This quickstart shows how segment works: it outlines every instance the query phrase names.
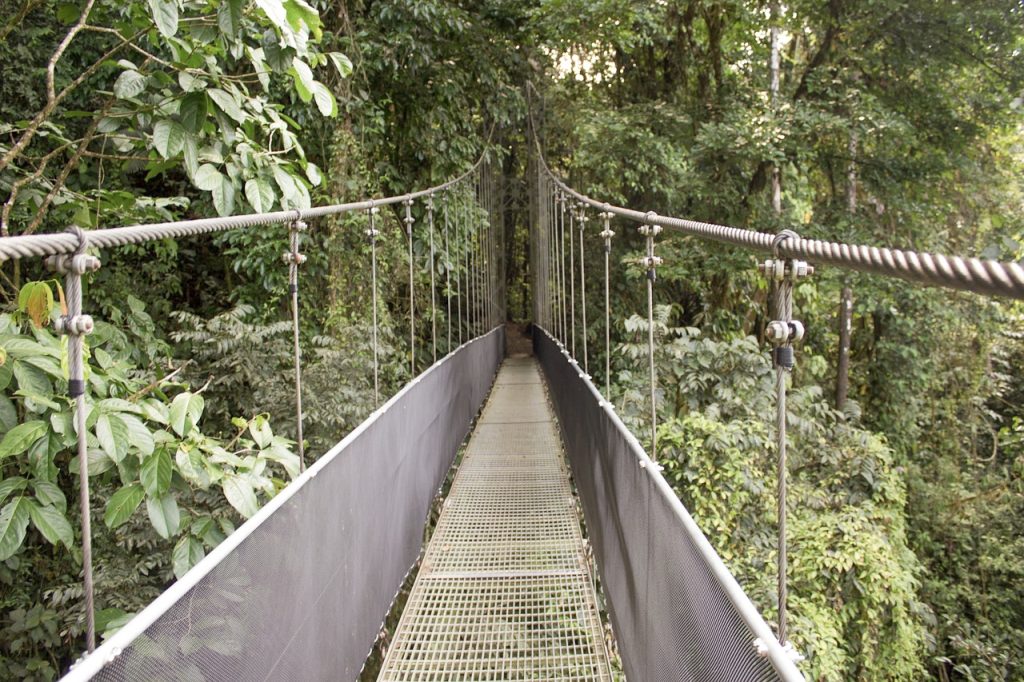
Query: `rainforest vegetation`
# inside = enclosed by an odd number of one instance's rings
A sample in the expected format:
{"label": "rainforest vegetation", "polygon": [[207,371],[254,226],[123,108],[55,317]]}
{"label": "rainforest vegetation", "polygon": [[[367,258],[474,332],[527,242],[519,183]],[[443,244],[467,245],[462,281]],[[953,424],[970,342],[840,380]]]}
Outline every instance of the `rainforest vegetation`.
{"label": "rainforest vegetation", "polygon": [[[633,208],[768,231],[789,228],[810,237],[1009,260],[1024,258],[1024,5],[1018,0],[352,0],[0,0],[0,232],[5,236],[286,209],[402,193],[459,175],[486,149],[499,172],[509,320],[531,321],[529,221],[536,210],[536,139],[553,169],[588,195]],[[790,408],[790,634],[809,680],[1024,679],[1024,313],[1019,304],[822,267],[795,289],[795,311],[808,333],[798,352]],[[145,606],[297,474],[285,227],[272,226],[100,252],[103,266],[85,282],[85,308],[98,322],[88,339],[89,439],[98,623],[108,633]],[[769,622],[775,615],[775,526],[772,373],[763,336],[768,288],[751,254],[690,238],[660,238],[656,317],[660,462],[684,502]],[[67,397],[66,342],[51,330],[65,292],[37,258],[0,264],[0,679],[51,680],[83,651],[84,615],[73,403]],[[307,453],[317,457],[374,409],[365,214],[314,220],[304,246],[302,307]],[[635,226],[613,222],[611,397],[636,434],[646,434],[646,301]],[[380,216],[380,314],[384,394],[410,379],[403,217],[387,208]],[[848,397],[837,401],[840,290],[853,298]],[[417,310],[430,310],[428,246],[417,232]],[[603,328],[590,325],[591,366],[604,367]],[[430,325],[418,326],[418,371],[429,365]],[[778,89],[772,94],[772,34],[779,49]],[[588,319],[603,320],[603,301],[591,296]],[[593,236],[587,258],[599,263],[604,245]]]}

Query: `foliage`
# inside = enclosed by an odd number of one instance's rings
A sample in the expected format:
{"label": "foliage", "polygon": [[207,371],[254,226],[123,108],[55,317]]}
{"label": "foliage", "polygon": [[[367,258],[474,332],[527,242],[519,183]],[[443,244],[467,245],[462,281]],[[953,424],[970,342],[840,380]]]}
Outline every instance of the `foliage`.
{"label": "foliage", "polygon": [[[890,450],[880,439],[823,404],[820,388],[809,386],[792,390],[788,418],[791,434],[789,495],[790,637],[808,660],[804,670],[812,679],[910,679],[922,673],[925,609],[916,597],[921,566],[909,548],[903,514],[907,492]],[[659,305],[656,324],[660,338],[655,360],[659,386],[672,388],[659,393],[659,461],[665,468],[665,475],[730,568],[770,619],[775,608],[775,484],[774,371],[753,337],[715,342],[696,329],[670,327],[671,308]],[[623,345],[619,374],[634,386],[645,376],[647,322],[634,316],[625,321],[625,331],[636,339]],[[649,419],[640,408],[646,406],[642,390],[622,394],[622,410],[635,433],[649,432]]]}
{"label": "foliage", "polygon": [[[136,337],[137,330],[150,331],[153,324],[138,301],[129,300],[130,310],[120,327],[100,321],[87,347],[90,400],[86,417],[88,462],[92,499],[108,532],[120,532],[128,523],[137,542],[158,546],[165,557],[152,568],[167,567],[179,578],[234,527],[234,519],[251,517],[263,499],[274,495],[299,468],[289,441],[274,434],[264,414],[232,421],[235,431],[231,439],[219,440],[200,431],[206,400],[202,391],[194,391],[170,375],[159,379],[139,363],[139,349],[150,345]],[[61,614],[52,599],[32,597],[29,607],[21,606],[28,584],[48,589],[53,585],[30,577],[34,569],[46,567],[43,578],[75,569],[81,559],[75,536],[78,469],[73,402],[66,399],[67,342],[37,324],[59,313],[50,283],[26,284],[18,313],[0,315],[0,338],[4,361],[0,368],[0,417],[4,433],[0,445],[3,473],[0,488],[0,580],[14,590],[4,599],[5,627],[3,670],[8,674],[50,676],[66,662],[58,657],[60,639],[80,630],[79,613]],[[103,617],[110,628],[123,622],[124,609],[108,606]],[[104,608],[104,594],[118,588],[113,584],[101,584],[100,608]],[[104,553],[101,542],[96,563],[102,567]],[[46,544],[54,546],[52,552],[40,553]],[[143,506],[146,522],[139,526]],[[160,580],[163,570],[149,578]],[[138,566],[143,576],[151,569]]]}

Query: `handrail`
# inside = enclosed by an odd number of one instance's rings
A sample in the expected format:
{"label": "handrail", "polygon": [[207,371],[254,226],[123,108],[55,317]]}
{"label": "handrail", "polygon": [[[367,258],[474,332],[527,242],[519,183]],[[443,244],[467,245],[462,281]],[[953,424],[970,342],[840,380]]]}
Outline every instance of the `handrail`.
{"label": "handrail", "polygon": [[591,198],[573,189],[555,175],[548,165],[538,141],[534,138],[540,163],[544,171],[559,189],[567,195],[594,208],[640,223],[656,225],[681,233],[769,254],[776,250],[780,257],[799,258],[852,270],[894,277],[921,284],[973,292],[985,295],[1024,299],[1024,268],[1018,263],[931,253],[828,241],[791,236],[783,238],[779,235],[748,229],[672,217],[667,217],[617,206]]}
{"label": "handrail", "polygon": [[[254,226],[285,223],[297,220],[304,220],[410,201],[443,191],[464,180],[480,167],[487,155],[486,146],[475,164],[461,175],[442,184],[412,193],[356,202],[274,212],[136,225],[84,231],[90,247],[108,248],[169,238],[192,236]],[[71,232],[0,237],[0,263],[13,259],[75,253],[80,246],[78,237]]]}

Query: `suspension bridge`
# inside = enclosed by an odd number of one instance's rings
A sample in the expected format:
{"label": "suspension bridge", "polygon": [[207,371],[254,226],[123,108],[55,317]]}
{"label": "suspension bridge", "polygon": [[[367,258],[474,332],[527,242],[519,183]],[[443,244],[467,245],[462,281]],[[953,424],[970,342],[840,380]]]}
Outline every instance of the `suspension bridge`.
{"label": "suspension bridge", "polygon": [[[786,633],[786,380],[803,327],[793,316],[792,285],[825,265],[989,295],[1024,298],[1024,268],[1008,263],[803,239],[791,231],[771,234],[659,215],[593,200],[565,184],[547,165],[537,145],[529,244],[533,355],[505,356],[505,281],[500,186],[486,154],[466,173],[438,187],[392,197],[280,212],[1,239],[0,260],[41,257],[66,280],[67,310],[56,330],[68,336],[69,394],[76,401],[88,650],[64,679],[137,680],[357,679],[410,571],[419,569],[379,672],[378,680],[740,680],[803,680]],[[102,266],[96,254],[126,244],[286,225],[295,365],[295,400],[302,471],[294,481],[137,616],[97,647],[94,618],[83,339],[94,327],[82,294],[82,279]],[[587,297],[599,279],[604,286],[604,358],[610,356],[609,286],[614,224],[636,225],[645,243],[652,454],[657,448],[653,315],[661,234],[680,233],[767,255],[758,267],[775,285],[775,317],[767,331],[777,372],[778,504],[778,622],[770,628],[664,479],[659,466],[607,402],[609,366],[604,366],[604,392],[591,381]],[[307,468],[302,445],[302,369],[299,331],[302,235],[321,218],[365,212],[373,283],[374,385],[378,407],[369,418]],[[410,383],[381,403],[377,345],[377,249],[381,208],[396,208],[408,247]],[[418,375],[415,271],[430,268],[429,325],[430,365]],[[456,475],[428,544],[422,541],[432,504],[454,465]],[[603,246],[604,263],[588,273],[585,255],[591,242]],[[415,258],[413,239],[426,233],[430,260]],[[608,631],[613,633],[622,671],[610,655]]]}

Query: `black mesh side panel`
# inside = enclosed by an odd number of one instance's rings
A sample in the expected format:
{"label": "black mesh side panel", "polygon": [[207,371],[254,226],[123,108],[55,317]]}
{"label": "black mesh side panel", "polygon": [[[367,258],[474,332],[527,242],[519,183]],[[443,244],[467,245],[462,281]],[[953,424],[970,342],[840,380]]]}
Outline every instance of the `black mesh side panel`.
{"label": "black mesh side panel", "polygon": [[261,522],[234,550],[95,676],[102,680],[355,680],[404,579],[419,555],[428,510],[489,388],[504,353],[504,332],[501,328],[465,346],[420,377],[343,448],[318,467],[289,500]]}
{"label": "black mesh side panel", "polygon": [[540,329],[534,329],[534,346],[549,385],[584,515],[626,674],[630,680],[652,682],[661,680],[723,682],[780,679],[768,658],[759,656],[754,645],[755,635],[746,625],[666,495],[672,494],[656,486],[650,473],[643,468],[631,435],[599,405],[597,394],[552,339]]}

